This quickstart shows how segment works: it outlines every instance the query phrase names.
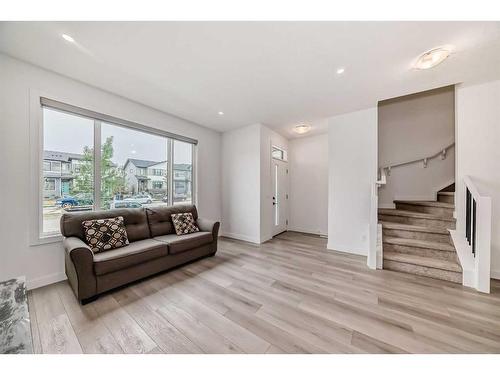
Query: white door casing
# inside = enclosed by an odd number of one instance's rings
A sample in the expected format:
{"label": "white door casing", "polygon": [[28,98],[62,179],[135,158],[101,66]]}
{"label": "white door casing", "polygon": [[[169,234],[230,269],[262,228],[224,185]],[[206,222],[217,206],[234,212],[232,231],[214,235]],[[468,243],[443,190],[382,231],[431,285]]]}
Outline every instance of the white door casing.
{"label": "white door casing", "polygon": [[273,236],[274,236],[287,230],[288,220],[288,185],[289,187],[288,178],[288,165],[285,161],[274,159],[272,161],[272,199],[273,209],[272,232]]}

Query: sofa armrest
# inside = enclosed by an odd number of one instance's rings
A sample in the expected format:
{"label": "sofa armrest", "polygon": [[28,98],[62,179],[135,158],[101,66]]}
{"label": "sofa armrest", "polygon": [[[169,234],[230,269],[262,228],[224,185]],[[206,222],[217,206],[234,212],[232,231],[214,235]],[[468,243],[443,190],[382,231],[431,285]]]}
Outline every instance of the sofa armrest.
{"label": "sofa armrest", "polygon": [[213,237],[215,241],[217,240],[219,228],[220,226],[220,222],[201,218],[198,218],[197,221],[198,227],[199,227],[201,231],[211,232]]}
{"label": "sofa armrest", "polygon": [[90,247],[78,237],[68,237],[63,239],[63,245],[65,250],[66,268],[66,272],[69,281],[76,295],[79,300],[87,299],[97,294],[97,286],[96,277],[94,271],[94,256]]}

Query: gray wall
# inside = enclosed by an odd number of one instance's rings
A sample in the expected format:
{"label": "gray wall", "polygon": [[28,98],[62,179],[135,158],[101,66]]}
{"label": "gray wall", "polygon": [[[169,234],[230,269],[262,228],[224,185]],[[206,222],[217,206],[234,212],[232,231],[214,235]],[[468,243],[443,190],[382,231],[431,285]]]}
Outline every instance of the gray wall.
{"label": "gray wall", "polygon": [[[378,167],[425,157],[437,152],[442,148],[454,141],[454,86],[442,88],[380,102],[378,108]],[[427,168],[423,168],[423,163],[419,163],[392,169],[386,185],[379,190],[379,207],[387,207],[392,205],[394,199],[423,200],[434,200],[436,192],[454,180],[455,151],[453,147],[449,151],[445,160],[435,159],[429,163]]]}

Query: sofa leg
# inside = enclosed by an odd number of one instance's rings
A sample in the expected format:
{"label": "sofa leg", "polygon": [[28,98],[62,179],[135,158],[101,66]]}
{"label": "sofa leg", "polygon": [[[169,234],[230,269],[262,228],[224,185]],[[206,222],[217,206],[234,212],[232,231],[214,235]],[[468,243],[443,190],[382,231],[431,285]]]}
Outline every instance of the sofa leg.
{"label": "sofa leg", "polygon": [[82,299],[80,302],[82,306],[95,301],[100,297],[97,295],[93,296],[85,299]]}

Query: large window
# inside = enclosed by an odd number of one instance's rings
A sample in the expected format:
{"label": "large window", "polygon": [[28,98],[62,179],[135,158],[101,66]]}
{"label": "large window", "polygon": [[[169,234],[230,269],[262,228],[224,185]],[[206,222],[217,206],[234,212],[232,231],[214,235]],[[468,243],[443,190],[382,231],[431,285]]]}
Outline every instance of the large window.
{"label": "large window", "polygon": [[[94,121],[86,118],[44,108],[43,113],[43,177],[42,205],[41,209],[42,215],[41,233],[45,235],[57,234],[59,230],[59,221],[63,210],[70,209],[80,210],[87,209],[92,209],[93,183],[93,147],[94,139],[93,135]],[[67,162],[78,158],[84,162],[85,167],[71,175],[65,174],[63,179],[61,172],[61,162]],[[65,187],[70,190],[65,192]]]}
{"label": "large window", "polygon": [[193,168],[193,147],[191,144],[175,140],[173,142],[173,162],[174,180],[173,203],[188,203],[192,202]]}
{"label": "large window", "polygon": [[40,236],[45,237],[59,234],[59,220],[64,211],[106,210],[111,208],[138,207],[146,207],[156,205],[169,205],[182,202],[193,202],[194,193],[193,176],[193,158],[195,141],[191,142],[172,138],[176,135],[165,134],[136,124],[124,125],[125,121],[104,121],[90,111],[88,116],[79,112],[75,113],[62,109],[43,106],[43,150],[42,154],[40,192],[42,199]]}

